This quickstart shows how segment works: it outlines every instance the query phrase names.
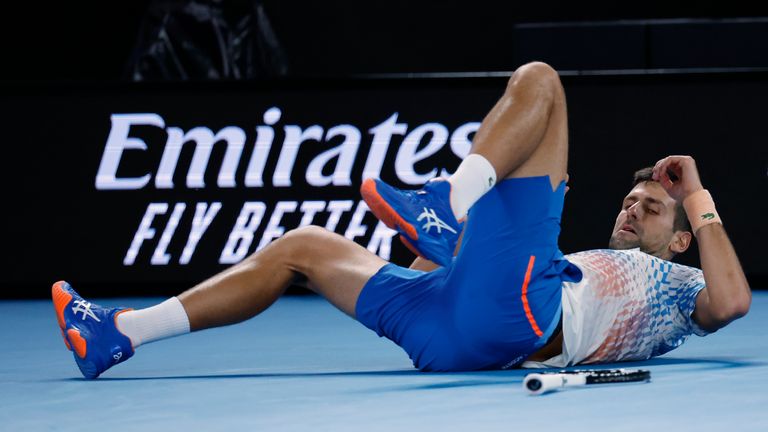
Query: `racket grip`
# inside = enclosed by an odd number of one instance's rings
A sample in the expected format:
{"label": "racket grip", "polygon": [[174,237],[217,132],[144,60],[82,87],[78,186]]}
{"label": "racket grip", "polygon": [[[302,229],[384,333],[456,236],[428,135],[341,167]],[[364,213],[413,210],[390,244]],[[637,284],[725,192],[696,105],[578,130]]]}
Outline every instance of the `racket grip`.
{"label": "racket grip", "polygon": [[561,388],[568,386],[577,386],[586,385],[586,376],[582,375],[566,374],[545,374],[533,373],[527,375],[523,382],[523,387],[532,395],[538,395]]}

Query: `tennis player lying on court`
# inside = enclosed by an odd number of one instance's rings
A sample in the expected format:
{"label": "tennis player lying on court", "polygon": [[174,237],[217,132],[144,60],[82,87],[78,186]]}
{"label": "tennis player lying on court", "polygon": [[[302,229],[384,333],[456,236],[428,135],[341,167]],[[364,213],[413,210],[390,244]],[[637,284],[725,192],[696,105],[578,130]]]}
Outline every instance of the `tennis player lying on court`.
{"label": "tennis player lying on court", "polygon": [[[102,308],[83,299],[64,281],[52,285],[53,302],[62,334],[85,378],[94,378],[112,366],[129,359],[140,345],[188,332],[237,323],[257,315],[274,303],[292,282],[306,279],[308,287],[359,322],[402,347],[421,371],[448,371],[510,368],[520,366],[566,366],[575,364],[649,359],[678,347],[691,334],[706,335],[747,314],[752,296],[737,257],[718,216],[710,194],[702,187],[694,160],[687,156],[670,156],[639,172],[636,183],[624,200],[610,239],[610,250],[594,250],[564,256],[557,247],[561,215],[566,188],[568,144],[565,97],[557,72],[544,63],[530,63],[515,70],[502,97],[486,116],[474,139],[472,151],[450,178],[432,180],[419,191],[399,191],[378,180],[366,179],[361,188],[362,195],[376,216],[400,232],[403,242],[419,256],[409,270],[387,262],[354,242],[318,227],[303,227],[290,232],[239,263],[179,295],[147,309]],[[694,235],[698,240],[703,271],[668,261],[688,248]]]}

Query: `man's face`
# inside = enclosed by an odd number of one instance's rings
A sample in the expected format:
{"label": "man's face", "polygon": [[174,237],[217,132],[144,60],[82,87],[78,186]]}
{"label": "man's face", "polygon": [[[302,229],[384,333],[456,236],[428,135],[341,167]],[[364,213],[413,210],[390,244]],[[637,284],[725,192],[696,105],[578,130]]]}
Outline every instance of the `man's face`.
{"label": "man's face", "polygon": [[609,245],[610,249],[629,249],[639,247],[641,251],[663,259],[670,259],[674,254],[669,247],[675,234],[674,225],[676,201],[670,197],[658,182],[648,181],[640,183],[632,189],[623,201],[621,210],[617,217]]}

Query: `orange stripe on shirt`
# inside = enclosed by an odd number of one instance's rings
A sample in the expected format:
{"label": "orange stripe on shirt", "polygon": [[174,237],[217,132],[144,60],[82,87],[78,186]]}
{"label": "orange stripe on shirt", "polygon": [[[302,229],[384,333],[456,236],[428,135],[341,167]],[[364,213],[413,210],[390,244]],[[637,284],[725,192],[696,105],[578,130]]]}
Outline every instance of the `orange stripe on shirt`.
{"label": "orange stripe on shirt", "polygon": [[531,255],[526,272],[522,288],[522,300],[525,313],[528,320],[533,330],[538,337],[541,337],[543,334],[536,322],[531,311],[527,297],[527,290],[535,260],[535,256]]}

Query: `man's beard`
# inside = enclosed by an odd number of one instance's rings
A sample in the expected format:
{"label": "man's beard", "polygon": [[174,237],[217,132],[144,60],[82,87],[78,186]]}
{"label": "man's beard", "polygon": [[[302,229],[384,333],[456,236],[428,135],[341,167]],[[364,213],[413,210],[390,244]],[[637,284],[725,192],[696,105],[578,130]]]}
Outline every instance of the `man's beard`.
{"label": "man's beard", "polygon": [[609,248],[615,250],[624,250],[636,248],[640,247],[640,238],[630,239],[621,239],[615,234],[610,237],[609,243]]}

